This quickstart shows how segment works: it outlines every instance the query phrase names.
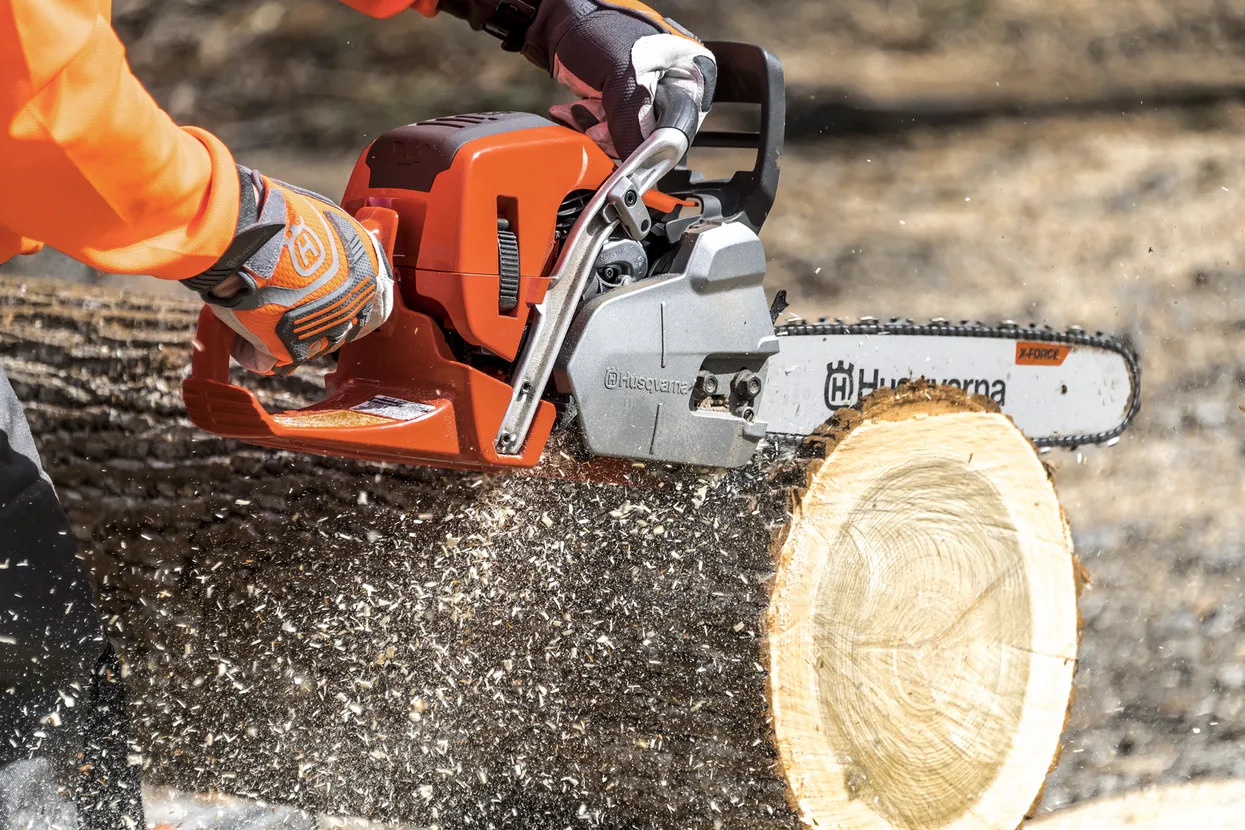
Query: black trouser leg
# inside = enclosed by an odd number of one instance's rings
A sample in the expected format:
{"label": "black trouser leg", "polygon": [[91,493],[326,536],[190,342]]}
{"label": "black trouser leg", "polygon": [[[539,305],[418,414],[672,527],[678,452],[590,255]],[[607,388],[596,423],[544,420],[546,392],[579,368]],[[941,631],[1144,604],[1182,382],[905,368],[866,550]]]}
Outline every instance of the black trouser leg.
{"label": "black trouser leg", "polygon": [[92,591],[65,514],[30,447],[29,431],[16,408],[7,380],[0,373],[0,830],[25,826],[55,828],[78,817],[66,830],[130,830],[142,827],[138,768],[129,764],[125,706],[116,657],[104,635]]}

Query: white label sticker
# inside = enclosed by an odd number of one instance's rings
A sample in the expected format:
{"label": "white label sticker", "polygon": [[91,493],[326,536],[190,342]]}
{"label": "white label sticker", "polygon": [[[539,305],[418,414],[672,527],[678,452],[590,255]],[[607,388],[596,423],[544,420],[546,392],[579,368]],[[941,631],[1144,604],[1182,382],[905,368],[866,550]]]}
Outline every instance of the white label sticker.
{"label": "white label sticker", "polygon": [[427,404],[386,396],[375,396],[369,400],[350,408],[354,411],[374,415],[399,421],[413,421],[434,411],[435,407]]}

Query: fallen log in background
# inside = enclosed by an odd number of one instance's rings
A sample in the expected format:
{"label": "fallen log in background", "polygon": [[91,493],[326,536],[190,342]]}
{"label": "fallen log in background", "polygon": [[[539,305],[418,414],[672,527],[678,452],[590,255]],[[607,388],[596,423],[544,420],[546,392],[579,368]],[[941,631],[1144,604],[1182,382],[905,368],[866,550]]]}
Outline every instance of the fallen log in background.
{"label": "fallen log in background", "polygon": [[[78,532],[130,672],[136,721],[152,781],[194,791],[217,790],[324,811],[442,826],[792,827],[799,819],[855,827],[998,827],[1020,822],[1056,753],[1075,660],[1077,575],[1063,519],[1040,462],[1008,421],[960,398],[922,391],[842,423],[821,448],[825,463],[770,453],[743,471],[637,470],[633,485],[596,485],[561,479],[443,473],[285,455],[200,435],[184,419],[177,394],[194,309],[189,303],[68,290],[56,284],[0,283],[0,352]],[[306,391],[308,381],[294,380],[267,393],[278,398]],[[805,486],[789,515],[788,489]]]}

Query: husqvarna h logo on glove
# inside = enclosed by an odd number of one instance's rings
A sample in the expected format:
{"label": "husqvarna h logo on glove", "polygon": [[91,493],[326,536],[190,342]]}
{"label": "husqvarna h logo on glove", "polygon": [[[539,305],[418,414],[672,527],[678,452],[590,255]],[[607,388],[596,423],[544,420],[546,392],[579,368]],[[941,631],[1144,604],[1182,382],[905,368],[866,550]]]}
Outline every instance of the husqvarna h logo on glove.
{"label": "husqvarna h logo on glove", "polygon": [[321,239],[303,221],[299,221],[294,227],[287,245],[290,252],[292,266],[299,275],[305,278],[311,276],[317,272],[323,264],[326,256],[326,249]]}

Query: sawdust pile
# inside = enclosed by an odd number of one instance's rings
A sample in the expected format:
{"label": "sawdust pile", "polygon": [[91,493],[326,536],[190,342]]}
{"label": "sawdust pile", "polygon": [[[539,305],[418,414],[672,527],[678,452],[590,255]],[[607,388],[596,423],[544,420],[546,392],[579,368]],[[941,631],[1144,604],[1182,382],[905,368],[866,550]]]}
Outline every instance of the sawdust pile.
{"label": "sawdust pile", "polygon": [[447,826],[563,823],[614,826],[660,819],[664,826],[735,826],[744,819],[789,827],[781,780],[772,773],[757,627],[768,596],[770,532],[784,517],[780,481],[768,481],[759,469],[712,478],[672,474],[667,490],[610,487],[528,478],[435,475],[358,492],[359,510],[327,515],[289,493],[287,519],[258,515],[254,544],[198,550],[175,577],[180,586],[152,610],[149,645],[131,653],[139,739],[148,749],[149,778],[188,791],[216,790],[318,810]]}

